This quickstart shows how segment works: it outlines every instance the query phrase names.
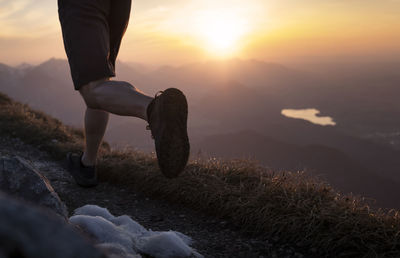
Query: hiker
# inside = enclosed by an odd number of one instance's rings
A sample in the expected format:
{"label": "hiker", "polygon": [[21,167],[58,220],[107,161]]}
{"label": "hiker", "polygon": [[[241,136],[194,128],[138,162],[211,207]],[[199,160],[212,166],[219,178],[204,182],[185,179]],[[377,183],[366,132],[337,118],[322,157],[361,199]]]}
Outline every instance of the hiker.
{"label": "hiker", "polygon": [[178,176],[183,170],[188,160],[190,146],[187,131],[187,114],[188,110],[186,98],[180,90],[174,88],[170,88],[160,92],[153,98],[146,95],[128,82],[111,80],[111,77],[115,77],[115,65],[122,38],[126,30],[130,16],[131,0],[120,0],[116,1],[108,0],[58,0],[58,9],[64,44],[70,67],[74,87],[82,96],[86,104],[86,109],[84,122],[85,132],[85,152],[67,154],[68,169],[79,186],[90,187],[97,185],[96,161],[99,147],[101,143],[108,123],[109,113],[140,118],[146,121],[153,137],[159,166],[162,172],[166,177],[171,178]]}

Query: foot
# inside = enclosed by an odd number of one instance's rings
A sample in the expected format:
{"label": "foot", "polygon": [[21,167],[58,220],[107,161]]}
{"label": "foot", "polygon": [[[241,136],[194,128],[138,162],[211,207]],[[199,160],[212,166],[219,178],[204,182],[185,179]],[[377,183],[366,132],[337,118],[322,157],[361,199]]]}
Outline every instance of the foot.
{"label": "foot", "polygon": [[169,88],[156,97],[149,105],[147,109],[147,116],[150,130],[154,139],[158,163],[162,173],[169,178],[177,177],[184,169],[187,163],[189,155],[190,147],[187,131],[187,123],[188,107],[186,98],[180,90],[173,88]]}
{"label": "foot", "polygon": [[93,187],[97,185],[98,184],[97,179],[97,175],[95,166],[84,166],[81,161],[83,153],[81,154],[72,153],[68,153],[67,156],[67,169],[69,172],[73,177],[78,185],[82,187]]}

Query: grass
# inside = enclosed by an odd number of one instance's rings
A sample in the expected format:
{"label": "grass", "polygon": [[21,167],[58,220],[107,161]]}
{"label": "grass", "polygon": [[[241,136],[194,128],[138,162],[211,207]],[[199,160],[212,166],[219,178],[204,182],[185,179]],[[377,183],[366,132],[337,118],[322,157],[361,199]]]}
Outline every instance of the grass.
{"label": "grass", "polygon": [[[313,256],[322,257],[400,257],[400,213],[394,210],[371,209],[362,199],[352,196],[343,196],[326,184],[301,173],[275,173],[259,166],[254,162],[237,160],[225,161],[216,159],[191,161],[182,176],[173,180],[163,177],[159,171],[154,156],[132,151],[112,151],[107,144],[102,144],[102,157],[99,161],[99,169],[100,179],[114,184],[132,187],[145,193],[150,196],[171,202],[175,202],[228,220],[244,231],[278,239],[283,243],[288,243],[307,253],[314,249]],[[15,102],[0,93],[0,135],[17,137],[48,152],[56,159],[62,159],[67,151],[82,150],[83,132],[66,126],[59,121],[41,112],[34,111],[27,106]]]}

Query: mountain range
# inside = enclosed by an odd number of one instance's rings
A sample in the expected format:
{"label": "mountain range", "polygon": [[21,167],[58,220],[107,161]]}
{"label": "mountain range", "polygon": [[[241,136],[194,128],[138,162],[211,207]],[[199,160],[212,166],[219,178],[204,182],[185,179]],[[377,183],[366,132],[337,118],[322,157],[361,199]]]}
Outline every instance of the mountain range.
{"label": "mountain range", "polygon": [[[375,198],[380,205],[391,208],[400,206],[397,197],[400,193],[400,156],[396,133],[400,127],[400,105],[398,101],[400,77],[398,71],[400,64],[334,64],[327,66],[290,66],[253,60],[235,60],[187,64],[178,67],[166,66],[148,69],[144,64],[117,63],[117,79],[128,81],[150,95],[168,87],[178,87],[186,93],[189,103],[189,132],[192,144],[192,157],[199,153],[203,156],[233,157],[254,159],[276,171],[289,170],[293,171],[302,170],[326,180],[339,190]],[[80,96],[73,89],[67,60],[51,59],[37,66],[24,64],[14,68],[0,63],[0,91],[19,101],[46,112],[70,125],[82,127],[84,104]],[[153,151],[152,141],[145,129],[145,122],[133,118],[112,116],[106,138],[114,146],[120,148],[128,147],[148,151]],[[337,126],[319,126],[304,120],[291,119],[281,115],[281,109],[317,108],[324,115],[330,115],[335,121]],[[392,137],[374,137],[377,135],[395,135]]]}

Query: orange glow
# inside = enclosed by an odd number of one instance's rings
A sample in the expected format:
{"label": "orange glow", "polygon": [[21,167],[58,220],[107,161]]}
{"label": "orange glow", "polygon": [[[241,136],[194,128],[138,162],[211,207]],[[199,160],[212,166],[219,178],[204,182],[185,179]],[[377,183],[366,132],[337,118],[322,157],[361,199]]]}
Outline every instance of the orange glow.
{"label": "orange glow", "polygon": [[194,34],[199,38],[200,43],[205,50],[216,56],[223,56],[235,54],[239,47],[240,40],[247,33],[246,20],[233,12],[228,12],[221,10],[211,10],[202,12],[198,17],[197,16],[195,30]]}
{"label": "orange glow", "polygon": [[[343,56],[350,58],[357,56],[373,56],[377,58],[388,57],[392,59],[400,57],[400,20],[398,16],[400,1],[391,0],[387,1],[365,0],[344,1],[284,0],[276,1],[254,0],[245,1],[233,0],[200,0],[186,1],[176,0],[166,1],[134,1],[131,21],[121,47],[120,58],[124,61],[164,64],[179,64],[217,58],[251,58],[270,61],[290,61],[296,59],[309,60],[309,57]],[[35,1],[30,0],[6,1],[0,8],[0,62],[15,64],[26,62],[36,63],[52,57],[65,58],[57,12],[57,2],[52,0]]]}

